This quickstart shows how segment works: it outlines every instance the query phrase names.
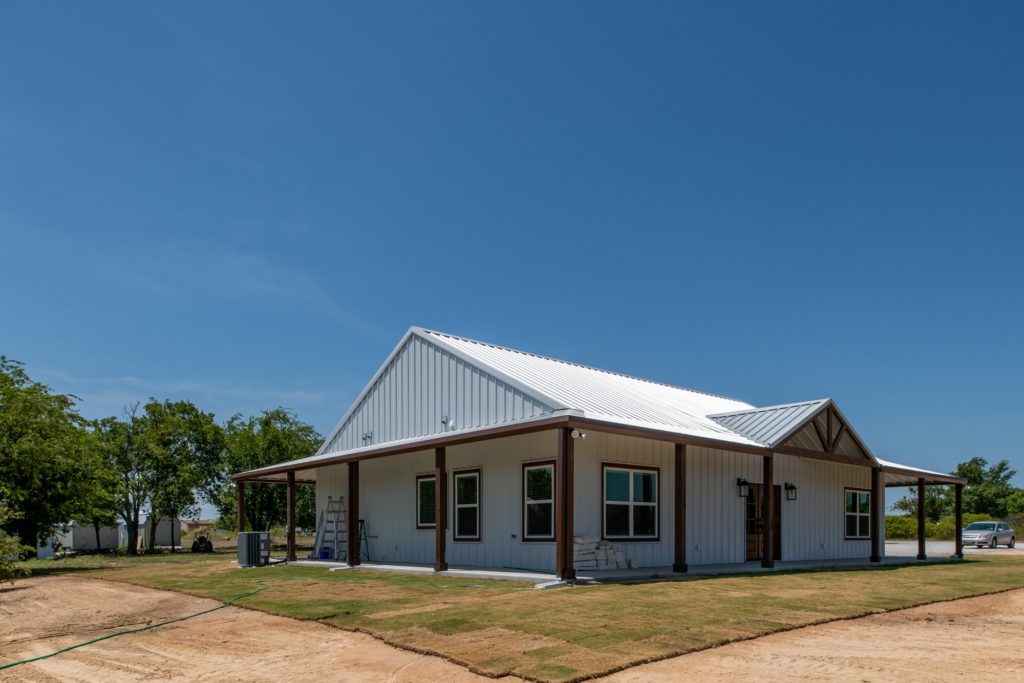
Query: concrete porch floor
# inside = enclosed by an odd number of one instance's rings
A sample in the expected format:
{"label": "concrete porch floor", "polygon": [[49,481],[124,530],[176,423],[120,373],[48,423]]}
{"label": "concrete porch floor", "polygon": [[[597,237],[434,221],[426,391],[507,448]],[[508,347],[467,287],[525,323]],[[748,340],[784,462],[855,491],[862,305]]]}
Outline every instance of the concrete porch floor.
{"label": "concrete porch floor", "polygon": [[[616,582],[674,578],[701,577],[732,574],[862,568],[950,562],[957,559],[949,556],[931,557],[924,561],[918,561],[912,556],[888,556],[883,558],[881,563],[872,563],[866,558],[833,560],[797,561],[777,561],[774,568],[766,569],[758,561],[724,564],[690,565],[687,573],[673,572],[670,566],[629,568],[625,569],[578,572],[577,581]],[[553,573],[516,569],[499,569],[476,567],[451,567],[446,571],[434,573],[432,565],[424,564],[376,563],[370,562],[359,565],[358,569],[466,578],[508,580],[531,582],[539,587],[557,584],[557,578]],[[293,564],[323,567],[331,571],[344,571],[352,569],[346,562],[300,559]]]}

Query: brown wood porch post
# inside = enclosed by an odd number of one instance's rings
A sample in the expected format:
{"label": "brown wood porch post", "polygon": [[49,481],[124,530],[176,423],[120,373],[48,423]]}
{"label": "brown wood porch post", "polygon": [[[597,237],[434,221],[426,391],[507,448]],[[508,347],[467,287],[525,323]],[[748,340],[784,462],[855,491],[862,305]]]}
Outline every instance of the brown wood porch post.
{"label": "brown wood porch post", "polygon": [[963,541],[962,537],[963,519],[963,484],[955,484],[955,556],[960,559],[963,559]]}
{"label": "brown wood porch post", "polygon": [[295,475],[295,471],[288,471],[287,476],[286,503],[286,533],[287,541],[286,560],[291,561],[296,561],[296,530],[295,507],[295,498],[296,492]]}
{"label": "brown wood porch post", "polygon": [[559,431],[559,439],[555,472],[556,482],[555,507],[556,542],[556,574],[560,580],[570,580],[575,579],[573,548],[573,493],[574,441],[571,435],[572,429],[562,427]]}
{"label": "brown wood porch post", "polygon": [[882,535],[881,526],[884,490],[881,483],[881,470],[877,466],[872,468],[871,479],[870,516],[871,549],[870,562],[877,563],[881,562]]}
{"label": "brown wood porch post", "polygon": [[674,524],[675,530],[673,572],[688,572],[687,561],[686,530],[687,512],[686,508],[687,456],[686,445],[677,443],[675,447],[675,508]]}
{"label": "brown wood porch post", "polygon": [[239,480],[236,484],[236,528],[239,533],[244,532],[246,519],[245,512],[245,483]]}
{"label": "brown wood porch post", "polygon": [[773,476],[773,455],[766,455],[763,459],[763,467],[762,486],[763,490],[762,507],[762,541],[763,545],[762,554],[762,568],[774,568],[774,510],[775,502]]}
{"label": "brown wood porch post", "polygon": [[444,447],[437,447],[435,451],[435,556],[434,571],[444,571],[449,568],[446,560],[447,498],[446,452]]}
{"label": "brown wood porch post", "polygon": [[359,461],[350,461],[347,466],[348,492],[346,522],[346,537],[347,542],[346,557],[349,566],[355,566],[360,564],[359,515]]}
{"label": "brown wood porch post", "polygon": [[918,560],[927,560],[926,550],[925,529],[926,511],[925,482],[923,478],[919,478],[917,484],[917,529],[918,551],[916,558]]}

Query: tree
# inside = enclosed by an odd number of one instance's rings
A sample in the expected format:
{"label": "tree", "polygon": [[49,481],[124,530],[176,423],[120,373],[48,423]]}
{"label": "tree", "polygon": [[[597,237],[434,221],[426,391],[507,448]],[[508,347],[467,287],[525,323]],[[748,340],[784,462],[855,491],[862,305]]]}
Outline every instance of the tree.
{"label": "tree", "polygon": [[[221,481],[215,503],[222,518],[235,516],[236,510],[236,499],[233,486],[228,481],[229,475],[290,460],[309,456],[315,453],[322,439],[313,427],[300,421],[290,412],[281,407],[244,420],[241,415],[232,416],[225,427],[225,451]],[[253,529],[268,530],[272,525],[284,523],[286,515],[286,491],[284,486],[271,484],[257,484],[246,488],[246,515]],[[297,500],[298,525],[311,525],[313,520],[313,496],[300,490]]]}
{"label": "tree", "polygon": [[[0,530],[0,581],[10,581],[24,572],[16,563],[21,556],[34,550],[34,548],[22,545],[16,537],[11,536]],[[0,529],[16,518],[18,513],[12,512],[4,503],[0,501]]]}
{"label": "tree", "polygon": [[975,457],[968,461],[959,464],[955,474],[967,479],[964,495],[964,507],[967,512],[987,515],[994,518],[1001,519],[1007,515],[1007,500],[1014,492],[1014,488],[1009,482],[1017,473],[1005,459],[989,467],[986,458]]}
{"label": "tree", "polygon": [[151,496],[153,479],[150,473],[150,460],[147,447],[142,436],[142,427],[138,412],[138,402],[125,408],[123,421],[113,417],[102,419],[96,425],[95,432],[103,460],[115,479],[113,493],[115,513],[125,522],[127,532],[128,554],[137,555],[140,512]]}
{"label": "tree", "polygon": [[[933,522],[937,522],[943,517],[953,515],[955,504],[954,495],[948,486],[925,486],[925,514],[927,519]],[[916,517],[918,503],[916,486],[908,489],[910,495],[900,499],[893,505],[893,509],[900,511],[909,516]]]}
{"label": "tree", "polygon": [[0,356],[0,497],[15,514],[4,522],[4,527],[19,537],[22,544],[35,547],[40,537],[49,535],[56,526],[75,518],[87,490],[95,453],[89,447],[85,421],[75,410],[76,397],[52,392],[48,387],[32,380],[19,362]]}
{"label": "tree", "polygon": [[188,401],[171,401],[157,402],[152,399],[146,404],[143,433],[147,446],[152,483],[150,500],[151,516],[151,548],[154,544],[157,522],[168,516],[173,522],[181,516],[198,514],[197,492],[203,487],[222,458],[224,443],[223,429],[215,422],[213,414],[204,412]]}
{"label": "tree", "polygon": [[1024,489],[1016,489],[1006,500],[1007,511],[1008,515],[1018,515],[1024,513]]}

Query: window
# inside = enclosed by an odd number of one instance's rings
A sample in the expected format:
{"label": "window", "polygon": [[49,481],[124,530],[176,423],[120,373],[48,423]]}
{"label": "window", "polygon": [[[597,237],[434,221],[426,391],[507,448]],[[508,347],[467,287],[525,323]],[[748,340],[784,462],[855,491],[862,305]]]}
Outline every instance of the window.
{"label": "window", "polygon": [[548,541],[554,540],[554,464],[551,462],[523,464],[523,489],[524,499],[523,522],[523,539],[529,541],[543,540]]}
{"label": "window", "polygon": [[436,524],[436,477],[432,475],[423,475],[416,478],[416,504],[417,510],[416,527],[420,529],[434,528]]}
{"label": "window", "polygon": [[658,470],[654,468],[633,468],[604,465],[603,469],[604,509],[604,537],[618,539],[647,539],[658,540]]}
{"label": "window", "polygon": [[850,539],[870,539],[870,492],[866,491],[846,489],[845,494],[845,538]]}
{"label": "window", "polygon": [[471,470],[454,473],[455,497],[455,518],[454,539],[458,541],[480,541],[480,470]]}

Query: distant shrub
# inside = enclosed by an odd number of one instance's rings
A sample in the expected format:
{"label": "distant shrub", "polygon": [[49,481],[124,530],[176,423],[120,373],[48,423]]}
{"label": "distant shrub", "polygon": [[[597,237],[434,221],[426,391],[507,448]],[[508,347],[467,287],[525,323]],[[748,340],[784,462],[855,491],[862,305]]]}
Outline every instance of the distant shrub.
{"label": "distant shrub", "polygon": [[886,516],[885,521],[885,538],[895,540],[916,538],[917,525],[916,518],[908,516]]}
{"label": "distant shrub", "polygon": [[[931,539],[936,540],[954,540],[955,536],[955,516],[947,516],[942,518],[937,522],[926,524],[926,536]],[[968,514],[963,514],[963,522],[964,526],[976,521],[984,521],[991,520],[992,516],[981,514]]]}

